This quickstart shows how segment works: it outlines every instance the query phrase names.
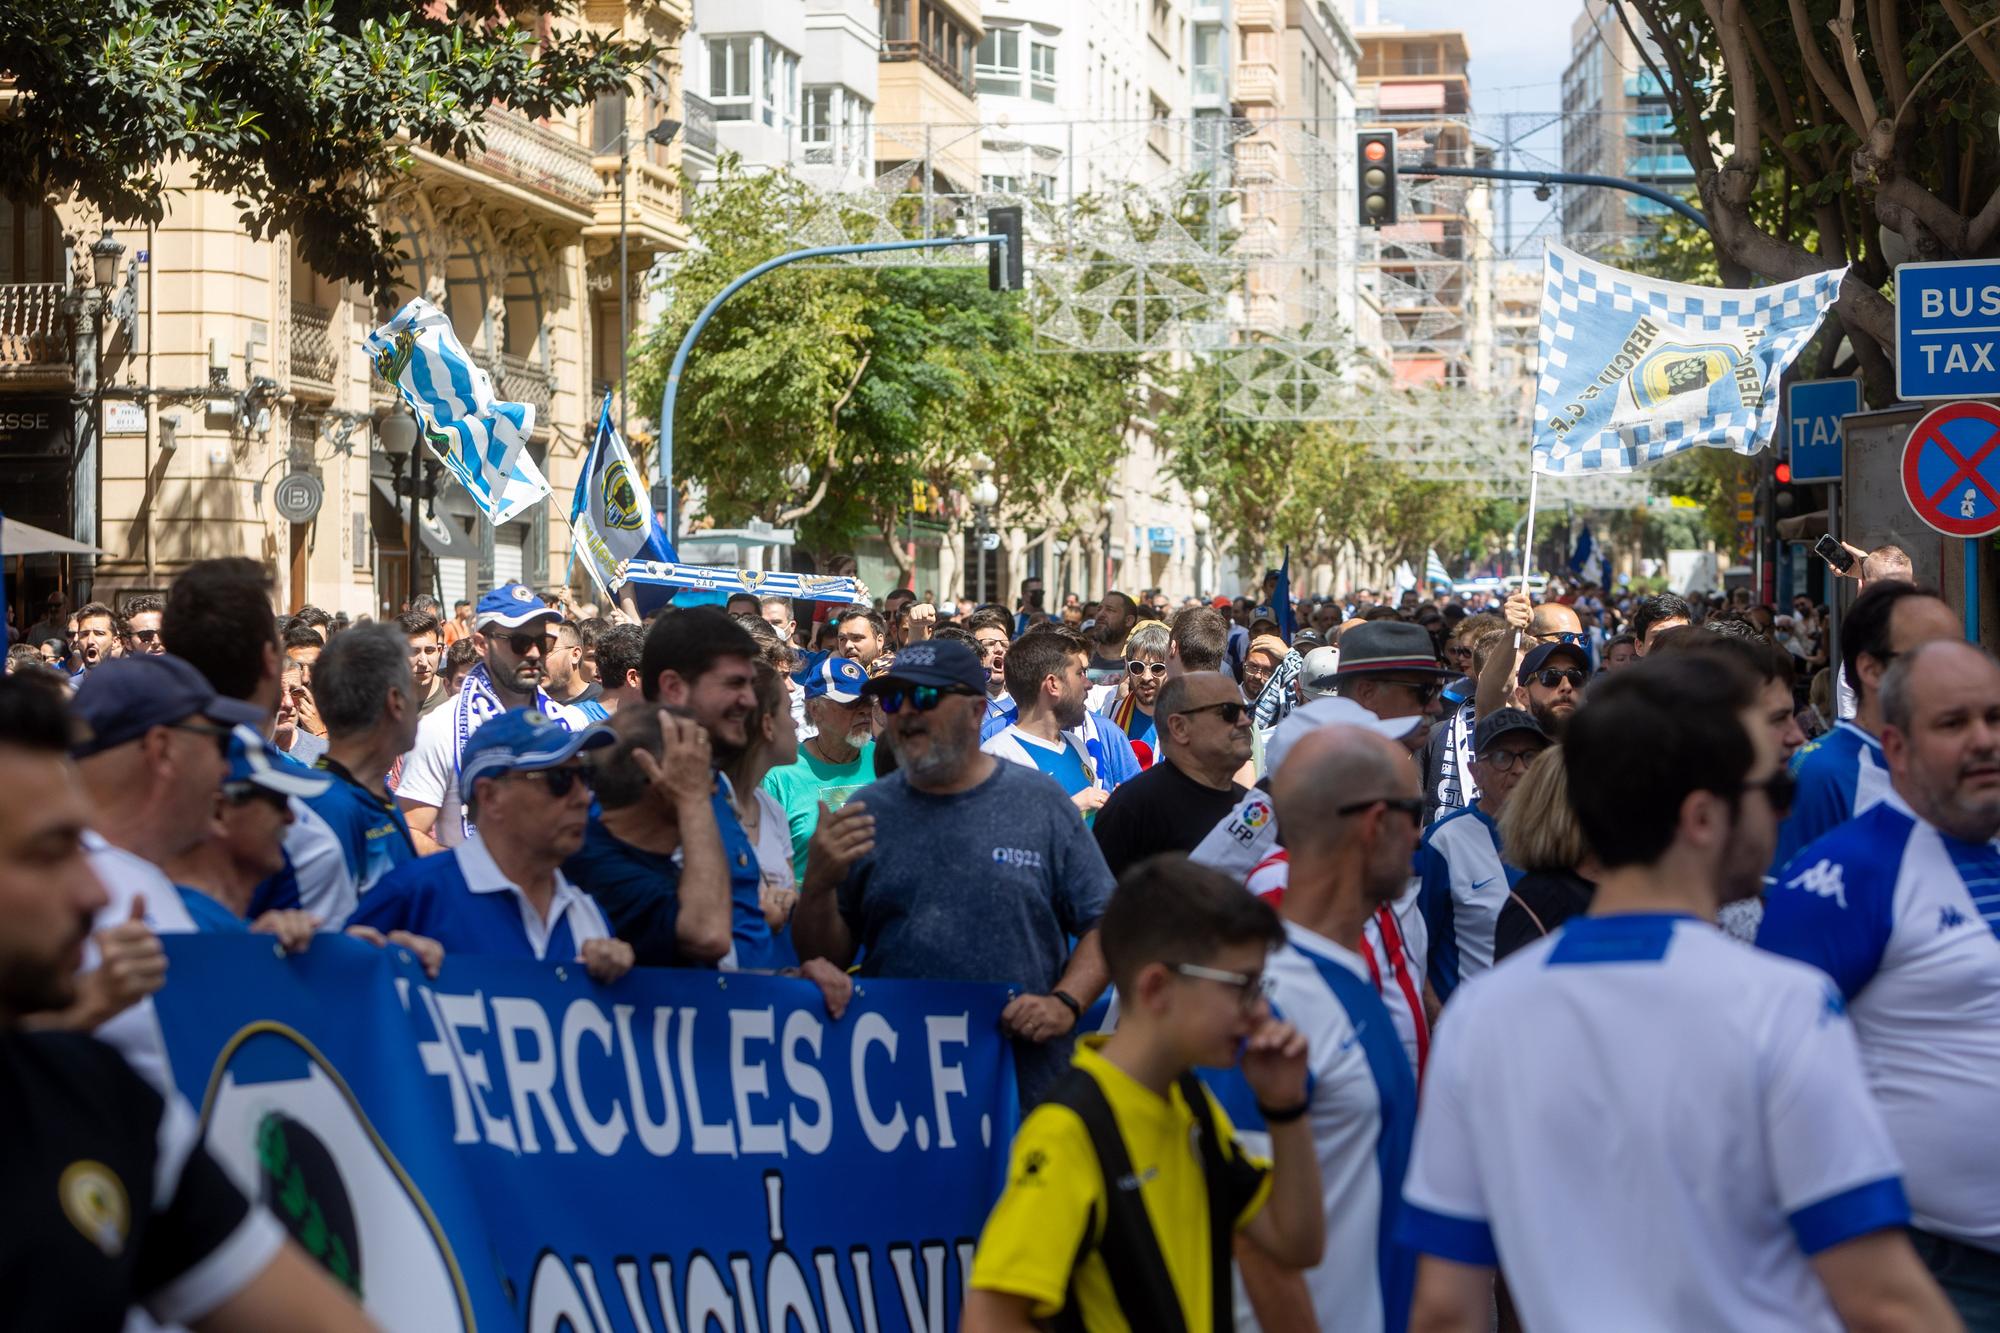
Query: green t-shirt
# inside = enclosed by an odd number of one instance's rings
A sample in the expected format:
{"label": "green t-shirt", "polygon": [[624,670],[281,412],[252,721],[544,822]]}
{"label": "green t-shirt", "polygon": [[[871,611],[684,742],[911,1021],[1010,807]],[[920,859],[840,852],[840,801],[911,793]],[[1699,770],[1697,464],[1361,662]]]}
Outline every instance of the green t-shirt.
{"label": "green t-shirt", "polygon": [[823,803],[837,811],[851,796],[875,780],[873,753],[875,742],[871,741],[860,749],[855,760],[843,765],[833,765],[817,758],[802,744],[797,762],[790,766],[769,771],[761,784],[784,809],[789,825],[796,877],[803,884],[806,872],[806,848],[818,820],[818,804]]}

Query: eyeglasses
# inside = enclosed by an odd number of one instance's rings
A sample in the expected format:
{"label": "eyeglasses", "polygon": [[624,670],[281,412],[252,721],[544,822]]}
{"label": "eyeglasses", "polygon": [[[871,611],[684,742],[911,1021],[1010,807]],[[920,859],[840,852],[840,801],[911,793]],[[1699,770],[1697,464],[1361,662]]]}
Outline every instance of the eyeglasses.
{"label": "eyeglasses", "polygon": [[1254,1010],[1260,1002],[1269,1001],[1275,990],[1275,979],[1263,973],[1247,974],[1182,963],[1172,963],[1167,965],[1174,974],[1187,978],[1212,982],[1236,990],[1239,1005],[1246,1011]]}
{"label": "eyeglasses", "polygon": [[972,691],[954,687],[950,688],[918,685],[879,693],[876,697],[885,714],[893,715],[899,713],[908,702],[917,712],[928,712],[936,709],[947,696],[971,696]]}
{"label": "eyeglasses", "polygon": [[1496,749],[1477,756],[1481,763],[1501,773],[1512,771],[1516,767],[1526,768],[1543,751],[1539,749],[1522,751]]}
{"label": "eyeglasses", "polygon": [[1188,708],[1169,716],[1187,716],[1210,712],[1218,713],[1227,725],[1234,726],[1238,724],[1248,710],[1248,705],[1238,701],[1226,701],[1213,704]]}
{"label": "eyeglasses", "polygon": [[509,648],[516,656],[525,657],[532,651],[539,650],[545,652],[553,651],[557,641],[553,634],[541,635],[524,632],[514,632],[505,637]]}
{"label": "eyeglasses", "polygon": [[204,722],[184,721],[167,725],[172,729],[209,737],[215,742],[220,753],[227,759],[232,732],[230,728]]}
{"label": "eyeglasses", "polygon": [[1588,681],[1587,673],[1578,668],[1544,668],[1536,674],[1535,679],[1545,688],[1556,688],[1565,681],[1576,689],[1582,689]]}
{"label": "eyeglasses", "polygon": [[262,801],[280,810],[289,808],[289,798],[283,794],[253,783],[245,781],[223,784],[222,795],[234,806],[244,806],[253,801]]}
{"label": "eyeglasses", "polygon": [[1380,805],[1393,812],[1399,812],[1407,816],[1414,822],[1421,823],[1425,810],[1425,803],[1422,797],[1379,797],[1350,803],[1336,808],[1335,813],[1341,816],[1353,815]]}
{"label": "eyeglasses", "polygon": [[1797,780],[1789,770],[1781,767],[1769,777],[1760,781],[1744,783],[1744,790],[1762,790],[1774,813],[1782,817],[1789,812],[1797,791]]}
{"label": "eyeglasses", "polygon": [[157,629],[146,629],[144,630],[133,630],[129,632],[130,636],[134,641],[145,644],[150,644],[161,639],[161,631]]}
{"label": "eyeglasses", "polygon": [[561,798],[568,796],[579,782],[587,789],[592,788],[594,776],[590,769],[580,766],[564,766],[537,770],[517,771],[509,775],[524,779],[540,781],[552,797]]}
{"label": "eyeglasses", "polygon": [[1407,689],[1417,696],[1421,704],[1427,707],[1441,692],[1444,682],[1436,679],[1428,679],[1420,681],[1398,678],[1383,678],[1380,683]]}
{"label": "eyeglasses", "polygon": [[1128,674],[1135,676],[1144,675],[1164,677],[1167,673],[1166,663],[1147,662],[1132,660],[1127,662],[1125,668]]}

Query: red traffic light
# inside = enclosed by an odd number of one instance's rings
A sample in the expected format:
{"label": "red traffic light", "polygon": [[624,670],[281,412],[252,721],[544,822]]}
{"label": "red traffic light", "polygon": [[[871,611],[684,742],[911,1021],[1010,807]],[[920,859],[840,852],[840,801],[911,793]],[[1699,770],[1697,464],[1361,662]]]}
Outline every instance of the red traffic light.
{"label": "red traffic light", "polygon": [[1775,465],[1774,472],[1774,479],[1779,484],[1791,484],[1793,474],[1791,464],[1784,462],[1780,462]]}
{"label": "red traffic light", "polygon": [[1362,147],[1362,154],[1369,162],[1381,162],[1387,155],[1387,145],[1382,139],[1376,138],[1367,140]]}

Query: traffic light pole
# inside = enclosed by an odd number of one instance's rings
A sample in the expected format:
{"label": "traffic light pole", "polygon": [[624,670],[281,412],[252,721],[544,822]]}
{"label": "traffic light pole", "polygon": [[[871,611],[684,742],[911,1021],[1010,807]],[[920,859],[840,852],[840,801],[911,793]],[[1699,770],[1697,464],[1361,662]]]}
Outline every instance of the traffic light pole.
{"label": "traffic light pole", "polygon": [[699,312],[679,345],[669,371],[664,390],[659,426],[659,454],[655,487],[655,511],[665,506],[664,526],[671,540],[677,538],[672,498],[674,412],[682,374],[691,349],[708,322],[731,296],[755,279],[775,269],[809,259],[859,254],[991,244],[1001,249],[1000,271],[1008,271],[1010,237],[999,232],[968,237],[929,238],[890,242],[816,247],[788,252],[762,262],[731,281]]}
{"label": "traffic light pole", "polygon": [[1635,194],[1661,204],[1713,234],[1713,230],[1705,214],[1674,194],[1628,179],[1600,174],[1517,170],[1477,167],[1398,165],[1396,171],[1399,177],[1461,177],[1530,183],[1543,186],[1572,185],[1613,189]]}

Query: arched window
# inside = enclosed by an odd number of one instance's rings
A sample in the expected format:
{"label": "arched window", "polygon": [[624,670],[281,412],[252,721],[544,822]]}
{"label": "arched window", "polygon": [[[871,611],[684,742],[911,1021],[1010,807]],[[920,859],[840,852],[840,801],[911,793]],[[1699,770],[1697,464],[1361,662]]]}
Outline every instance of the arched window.
{"label": "arched window", "polygon": [[543,322],[545,308],[541,284],[538,276],[526,257],[515,257],[506,278],[504,291],[505,305],[505,353],[538,365],[545,365],[548,360]]}
{"label": "arched window", "polygon": [[454,239],[445,266],[445,309],[461,342],[474,353],[490,351],[495,343],[488,309],[489,279],[486,261],[473,250],[469,239],[461,236]]}

